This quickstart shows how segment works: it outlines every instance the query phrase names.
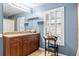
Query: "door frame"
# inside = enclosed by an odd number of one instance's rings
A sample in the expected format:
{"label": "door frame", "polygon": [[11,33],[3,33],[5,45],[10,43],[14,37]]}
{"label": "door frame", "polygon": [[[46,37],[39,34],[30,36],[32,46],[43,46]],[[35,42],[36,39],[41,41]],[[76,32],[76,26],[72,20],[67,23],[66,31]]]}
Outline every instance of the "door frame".
{"label": "door frame", "polygon": [[[78,49],[79,47],[79,18],[78,16],[78,26],[77,24],[78,28],[78,33],[77,31],[78,35]],[[78,14],[77,15],[79,16],[79,3],[77,4],[77,8]]]}

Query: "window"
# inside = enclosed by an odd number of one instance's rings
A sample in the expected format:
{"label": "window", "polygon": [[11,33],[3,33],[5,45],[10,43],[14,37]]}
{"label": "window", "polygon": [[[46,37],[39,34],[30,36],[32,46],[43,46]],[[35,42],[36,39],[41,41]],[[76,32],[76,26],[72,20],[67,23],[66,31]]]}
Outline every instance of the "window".
{"label": "window", "polygon": [[64,45],[64,7],[58,7],[60,8],[53,9],[48,11],[44,13],[44,35],[47,36],[48,34],[52,34],[53,35],[58,36],[58,41],[57,41],[59,45]]}

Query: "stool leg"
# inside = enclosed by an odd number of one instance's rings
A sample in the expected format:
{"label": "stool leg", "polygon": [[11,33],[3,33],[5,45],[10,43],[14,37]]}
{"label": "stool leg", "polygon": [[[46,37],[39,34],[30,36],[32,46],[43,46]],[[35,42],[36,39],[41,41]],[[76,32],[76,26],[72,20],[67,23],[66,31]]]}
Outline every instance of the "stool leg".
{"label": "stool leg", "polygon": [[49,39],[48,41],[48,55],[49,53]]}
{"label": "stool leg", "polygon": [[54,53],[56,57],[56,39],[54,42]]}
{"label": "stool leg", "polygon": [[57,57],[58,55],[58,44],[57,46]]}
{"label": "stool leg", "polygon": [[46,55],[46,38],[45,40],[45,57]]}

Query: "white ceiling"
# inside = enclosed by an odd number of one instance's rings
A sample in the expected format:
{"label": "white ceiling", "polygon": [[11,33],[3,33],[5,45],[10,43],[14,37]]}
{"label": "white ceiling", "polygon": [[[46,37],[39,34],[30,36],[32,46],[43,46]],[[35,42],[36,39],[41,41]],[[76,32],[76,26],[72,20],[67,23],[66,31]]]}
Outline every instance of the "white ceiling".
{"label": "white ceiling", "polygon": [[[4,2],[3,7],[4,16],[9,16],[17,14],[21,12],[24,12],[24,10],[21,10],[21,8],[17,8],[11,5],[13,3],[7,4],[9,3],[5,3]],[[22,7],[24,6],[26,10],[25,9],[26,12],[30,11],[30,8],[34,8],[39,6],[44,4],[42,3],[36,3],[24,4],[21,3],[16,5],[24,5]],[[28,9],[28,7],[29,7],[29,8]],[[22,8],[22,9],[23,9],[24,8]]]}
{"label": "white ceiling", "polygon": [[6,3],[4,4],[3,5],[3,10],[4,16],[10,16],[18,13],[22,11],[18,9],[13,7]]}

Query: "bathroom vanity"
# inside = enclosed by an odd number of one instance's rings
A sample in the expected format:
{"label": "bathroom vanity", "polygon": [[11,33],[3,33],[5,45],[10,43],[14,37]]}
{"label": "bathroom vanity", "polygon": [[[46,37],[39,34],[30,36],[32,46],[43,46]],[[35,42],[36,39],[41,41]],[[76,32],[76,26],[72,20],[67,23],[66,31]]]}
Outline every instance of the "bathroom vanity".
{"label": "bathroom vanity", "polygon": [[39,48],[40,38],[40,34],[38,33],[8,33],[3,35],[3,41],[4,39],[3,43],[4,41],[4,56],[23,56],[28,55],[33,52]]}

